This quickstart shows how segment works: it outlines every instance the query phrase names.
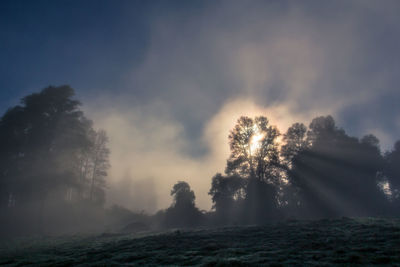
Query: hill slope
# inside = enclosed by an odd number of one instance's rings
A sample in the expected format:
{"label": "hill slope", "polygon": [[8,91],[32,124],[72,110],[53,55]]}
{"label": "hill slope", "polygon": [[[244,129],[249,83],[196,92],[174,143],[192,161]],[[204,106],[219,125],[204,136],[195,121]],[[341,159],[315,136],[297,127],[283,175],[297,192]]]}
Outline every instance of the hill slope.
{"label": "hill slope", "polygon": [[138,235],[109,235],[78,237],[71,237],[25,240],[21,240],[10,246],[10,242],[0,250],[0,265],[24,265],[31,264],[44,266],[85,264],[94,265],[119,265],[128,264],[139,265],[143,264],[152,265],[201,265],[238,266],[252,264],[290,265],[297,264],[317,265],[332,264],[395,264],[400,265],[400,219],[374,219],[370,218],[352,219],[344,218],[336,220],[302,221],[291,221],[261,226],[247,226],[207,229],[171,231],[162,233],[150,233]]}

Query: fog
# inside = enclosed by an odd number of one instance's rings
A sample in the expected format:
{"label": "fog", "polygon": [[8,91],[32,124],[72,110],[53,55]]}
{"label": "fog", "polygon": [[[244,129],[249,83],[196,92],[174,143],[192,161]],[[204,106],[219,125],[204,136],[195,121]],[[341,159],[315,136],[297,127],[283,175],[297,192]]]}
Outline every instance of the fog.
{"label": "fog", "polygon": [[[38,218],[37,226],[53,225],[55,234],[64,228],[62,215],[71,219],[64,227],[76,226],[70,232],[102,221],[96,230],[103,231],[111,224],[119,232],[126,224],[139,222],[154,230],[169,227],[208,225],[257,223],[294,216],[309,218],[336,216],[393,216],[399,199],[396,167],[400,145],[393,145],[400,135],[399,53],[400,31],[399,3],[395,1],[366,1],[226,1],[189,3],[115,3],[91,2],[86,6],[41,4],[31,10],[29,5],[6,5],[11,14],[4,16],[6,41],[0,48],[5,64],[1,66],[6,82],[1,82],[0,110],[6,112],[0,124],[1,144],[1,202],[11,230],[16,217],[22,229],[27,218]],[[262,172],[252,166],[256,157],[242,151],[245,163],[239,161],[229,145],[229,135],[241,119],[254,127],[266,119],[281,132],[264,146],[272,156],[257,159]],[[302,147],[285,159],[283,144]],[[295,122],[300,122],[294,130],[298,135],[291,140],[284,135]],[[35,102],[16,104],[28,94]],[[268,128],[261,136],[274,135],[274,128]],[[352,195],[350,188],[362,188],[363,192]],[[104,133],[103,147],[97,145],[100,134]],[[66,107],[63,114],[68,120],[58,114],[60,106]],[[98,159],[103,162],[102,171],[96,167]],[[280,182],[291,180],[286,189]],[[385,195],[377,185],[388,188]],[[236,165],[229,173],[228,164]],[[98,156],[98,150],[103,150],[103,157]],[[41,216],[38,211],[48,209]],[[176,200],[183,195],[184,202]],[[93,11],[93,17],[86,16]]]}
{"label": "fog", "polygon": [[[241,115],[265,115],[284,132],[292,122],[307,122],[319,114],[331,114],[337,119],[339,126],[346,127],[350,134],[358,135],[372,133],[378,136],[384,149],[389,149],[400,131],[400,118],[394,113],[390,114],[381,108],[384,103],[383,95],[392,95],[395,91],[393,84],[397,79],[391,71],[369,67],[391,56],[386,52],[375,49],[382,25],[394,25],[398,20],[390,7],[395,2],[388,2],[385,7],[371,1],[338,2],[327,7],[311,1],[304,4],[292,2],[282,5],[275,3],[258,2],[246,3],[233,1],[228,4],[223,1],[213,5],[190,9],[186,15],[172,11],[165,14],[156,12],[151,18],[149,43],[142,60],[122,76],[126,90],[115,94],[104,92],[84,98],[85,110],[99,128],[104,128],[110,136],[111,160],[112,167],[109,180],[109,203],[120,203],[135,210],[145,210],[151,212],[168,206],[171,200],[169,190],[176,181],[186,179],[195,190],[199,207],[208,210],[211,202],[207,193],[210,187],[210,179],[217,172],[223,172],[228,154],[227,136],[235,121]],[[350,112],[365,113],[353,119]],[[372,22],[376,26],[372,31],[366,31]],[[385,116],[386,120],[377,120],[375,116]],[[371,111],[370,105],[376,106],[376,113]]]}
{"label": "fog", "polygon": [[172,199],[169,193],[173,185],[179,180],[186,180],[196,193],[196,203],[201,209],[210,210],[211,206],[211,200],[208,194],[212,177],[215,173],[224,171],[226,160],[229,155],[228,134],[235,124],[238,117],[242,116],[255,116],[261,114],[271,114],[270,121],[284,131],[293,123],[288,118],[295,119],[295,121],[306,121],[310,118],[299,115],[293,114],[284,106],[273,106],[269,108],[263,108],[256,105],[250,100],[233,100],[227,102],[206,124],[201,134],[201,144],[207,148],[207,152],[200,156],[194,156],[187,152],[187,147],[193,145],[183,134],[183,125],[169,116],[162,108],[155,105],[150,107],[138,107],[126,110],[105,109],[101,111],[87,111],[96,123],[97,127],[106,129],[110,139],[109,147],[112,152],[110,158],[111,168],[108,180],[109,185],[108,202],[120,204],[135,211],[140,211],[144,210],[151,213],[170,206]]}

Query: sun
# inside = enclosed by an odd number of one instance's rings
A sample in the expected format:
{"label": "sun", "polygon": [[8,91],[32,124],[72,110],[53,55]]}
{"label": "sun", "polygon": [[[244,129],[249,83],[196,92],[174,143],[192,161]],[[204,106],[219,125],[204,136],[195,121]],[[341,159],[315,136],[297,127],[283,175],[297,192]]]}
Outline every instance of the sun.
{"label": "sun", "polygon": [[250,144],[250,148],[252,155],[256,151],[261,147],[262,139],[264,138],[264,134],[262,133],[257,133],[257,132],[251,137]]}

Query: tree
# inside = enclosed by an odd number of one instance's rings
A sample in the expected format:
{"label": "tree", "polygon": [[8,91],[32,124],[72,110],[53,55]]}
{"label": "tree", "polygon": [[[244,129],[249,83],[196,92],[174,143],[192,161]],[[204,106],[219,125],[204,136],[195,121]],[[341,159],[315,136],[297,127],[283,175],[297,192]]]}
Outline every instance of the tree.
{"label": "tree", "polygon": [[336,126],[332,116],[315,118],[310,124],[307,134],[307,142],[311,145],[299,152],[292,159],[292,168],[290,172],[290,183],[298,190],[303,208],[303,214],[320,217],[335,216],[368,216],[382,214],[385,209],[386,200],[383,192],[379,190],[377,175],[382,168],[382,159],[376,137],[366,136],[361,141],[356,138],[348,136],[344,131]]}
{"label": "tree", "polygon": [[110,152],[107,146],[108,142],[108,138],[106,132],[103,130],[94,131],[91,127],[87,133],[91,143],[91,145],[82,151],[79,155],[77,164],[80,180],[79,197],[82,199],[87,200],[93,203],[101,205],[105,203],[105,192],[107,172],[110,166],[109,161],[109,156]]}
{"label": "tree", "polygon": [[297,215],[299,208],[299,188],[292,184],[291,173],[293,165],[292,163],[294,158],[300,153],[306,149],[310,147],[309,141],[307,138],[307,127],[302,123],[294,123],[287,131],[283,136],[282,144],[280,152],[282,159],[282,167],[286,171],[281,173],[285,179],[288,183],[283,186],[281,199],[282,205],[285,211],[292,215]]}
{"label": "tree", "polygon": [[[244,222],[251,223],[264,221],[276,217],[278,204],[277,195],[281,181],[281,172],[282,172],[277,139],[279,135],[279,131],[276,127],[269,125],[268,119],[262,115],[253,119],[248,117],[240,117],[235,126],[231,131],[229,137],[229,141],[231,152],[230,156],[227,162],[227,166],[225,171],[228,177],[240,177],[244,182],[240,183],[241,189],[234,190],[241,195],[244,191],[243,209],[242,218]],[[215,197],[221,192],[215,190],[211,191]],[[223,182],[222,178],[216,178]],[[219,198],[213,198],[217,201]],[[221,188],[214,188],[220,190]]]}
{"label": "tree", "polygon": [[393,150],[385,154],[385,161],[384,174],[387,178],[390,186],[392,203],[394,207],[394,214],[400,214],[400,140],[395,143]]}
{"label": "tree", "polygon": [[255,178],[261,181],[272,183],[276,183],[279,175],[277,175],[276,168],[279,164],[279,156],[277,138],[279,136],[279,132],[277,128],[269,125],[268,118],[261,116],[254,119],[247,117],[240,117],[235,126],[231,131],[229,137],[229,141],[231,152],[230,156],[227,162],[226,173],[228,175],[238,175],[244,178]]}
{"label": "tree", "polygon": [[188,183],[183,181],[179,181],[174,185],[172,190],[171,191],[171,196],[173,196],[173,207],[178,207],[176,208],[185,207],[183,208],[190,207],[194,207],[195,205],[195,195],[193,191],[191,189]]}
{"label": "tree", "polygon": [[240,214],[239,213],[240,207],[245,197],[245,180],[238,176],[224,176],[218,172],[212,179],[212,185],[210,190],[208,194],[212,196],[213,208],[216,212],[218,221],[226,223],[230,221],[235,221]]}
{"label": "tree", "polygon": [[171,191],[171,195],[173,198],[173,202],[171,206],[166,210],[164,217],[164,225],[167,227],[191,227],[196,226],[201,224],[203,219],[203,215],[198,209],[195,205],[195,194],[191,189],[188,183],[183,181],[178,181],[173,187]]}
{"label": "tree", "polygon": [[90,182],[90,195],[89,199],[93,202],[100,204],[103,204],[105,200],[105,196],[104,189],[106,183],[105,180],[109,166],[109,162],[108,158],[110,153],[108,147],[107,149],[108,138],[104,130],[100,130],[95,133],[93,145],[93,149],[91,154],[92,168]]}
{"label": "tree", "polygon": [[[105,133],[94,134],[91,121],[87,119],[79,108],[80,102],[74,99],[74,90],[68,86],[54,87],[50,86],[38,93],[34,93],[23,98],[21,104],[8,110],[0,120],[0,159],[0,180],[4,188],[1,193],[4,199],[12,195],[17,204],[31,202],[35,200],[43,201],[51,194],[62,199],[65,195],[73,189],[78,192],[86,186],[82,174],[81,162],[84,154],[90,154],[93,148],[98,147],[100,153],[96,156],[99,167],[92,173],[93,181],[93,192],[102,186],[108,165],[108,151],[105,140]],[[104,140],[97,145],[93,136]],[[72,194],[67,194],[71,198]]]}
{"label": "tree", "polygon": [[286,162],[290,164],[294,156],[298,154],[301,151],[307,148],[309,145],[306,134],[307,132],[307,127],[302,123],[295,123],[290,127],[288,128],[287,132],[283,135],[283,139],[284,145],[282,145],[281,150],[281,155],[286,161]]}

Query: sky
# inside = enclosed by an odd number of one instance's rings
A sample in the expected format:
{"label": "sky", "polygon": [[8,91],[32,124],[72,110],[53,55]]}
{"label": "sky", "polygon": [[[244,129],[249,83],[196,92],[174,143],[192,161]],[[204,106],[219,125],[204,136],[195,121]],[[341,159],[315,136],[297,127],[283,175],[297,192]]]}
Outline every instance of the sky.
{"label": "sky", "polygon": [[15,1],[0,1],[0,113],[19,103],[20,98],[50,85],[69,85],[74,88],[87,117],[92,119],[96,128],[104,128],[110,137],[111,165],[108,186],[108,202],[121,204],[133,210],[151,212],[171,205],[170,189],[179,180],[188,181],[195,192],[197,205],[202,209],[210,210],[211,202],[208,192],[212,176],[224,170],[229,151],[227,137],[237,118],[242,115],[264,115],[284,133],[293,122],[308,123],[316,116],[332,114],[339,127],[343,127],[348,134],[359,137],[371,133],[379,137],[383,151],[390,150],[395,140],[400,139],[400,15],[400,2],[388,0],[330,1],[217,1],[144,1],[92,1]]}

